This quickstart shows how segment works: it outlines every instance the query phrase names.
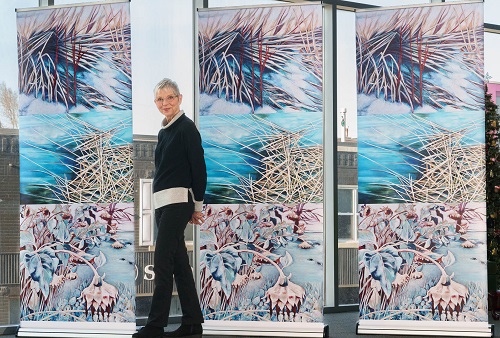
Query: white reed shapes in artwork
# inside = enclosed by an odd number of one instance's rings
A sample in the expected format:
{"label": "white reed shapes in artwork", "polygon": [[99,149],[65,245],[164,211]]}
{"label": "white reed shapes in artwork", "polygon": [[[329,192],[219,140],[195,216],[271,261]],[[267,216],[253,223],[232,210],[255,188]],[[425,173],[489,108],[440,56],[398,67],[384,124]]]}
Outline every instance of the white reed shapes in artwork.
{"label": "white reed shapes in artwork", "polygon": [[[248,104],[254,113],[257,108],[268,105],[276,109],[319,111],[322,109],[322,35],[321,12],[310,8],[305,9],[300,6],[284,6],[282,7],[240,9],[229,19],[217,17],[201,19],[198,37],[200,70],[199,82],[200,92],[226,99],[228,101]],[[294,69],[311,77],[305,81],[301,99],[289,90],[271,79],[280,74],[285,77],[290,74],[292,64]]]}
{"label": "white reed shapes in artwork", "polygon": [[[227,184],[228,188],[236,192],[240,199],[246,203],[293,203],[299,201],[321,201],[323,192],[323,147],[317,144],[306,146],[301,144],[307,132],[319,127],[313,123],[300,130],[290,131],[282,128],[271,122],[252,114],[252,119],[262,127],[252,136],[243,141],[236,141],[243,148],[250,151],[251,155],[240,154],[236,155],[242,157],[249,156],[259,164],[246,163],[254,169],[258,176],[255,180],[251,176],[246,177],[227,168],[228,173],[237,177],[241,184]],[[221,116],[228,124],[232,123],[230,118]]]}
{"label": "white reed shapes in artwork", "polygon": [[[48,102],[58,102],[64,104],[67,111],[79,103],[90,109],[101,107],[126,110],[131,108],[131,84],[130,19],[124,6],[116,5],[86,6],[54,9],[46,16],[23,16],[18,25],[19,91],[27,95],[31,95]],[[93,77],[96,81],[88,81],[89,77]]]}
{"label": "white reed shapes in artwork", "polygon": [[[407,126],[418,124],[418,128],[409,129],[408,136],[404,144],[398,144],[403,148],[414,155],[410,155],[418,164],[408,164],[417,172],[417,177],[405,176],[388,168],[384,169],[398,178],[399,184],[387,182],[379,184],[391,189],[406,203],[419,202],[432,203],[462,201],[483,201],[485,197],[485,160],[484,145],[477,141],[466,143],[466,134],[475,128],[482,128],[484,121],[479,121],[468,128],[452,131],[414,114],[408,116]],[[390,116],[379,116],[390,124]],[[404,123],[396,126],[406,130]]]}
{"label": "white reed shapes in artwork", "polygon": [[[55,184],[43,183],[42,187],[52,192],[58,202],[65,203],[109,203],[109,201],[131,201],[133,194],[133,174],[132,145],[122,141],[116,145],[118,131],[129,126],[131,118],[124,120],[113,128],[108,130],[101,130],[90,124],[71,115],[67,115],[67,124],[62,130],[71,130],[66,139],[59,143],[49,140],[53,144],[69,153],[68,158],[74,164],[66,163],[59,164],[71,169],[72,177],[61,176],[38,164],[46,174],[51,176],[55,180]],[[34,115],[43,120],[44,115]],[[45,116],[48,124],[52,122]]]}
{"label": "white reed shapes in artwork", "polygon": [[[378,15],[367,15],[357,20],[357,83],[358,93],[372,95],[390,102],[402,102],[408,104],[413,112],[418,107],[429,105],[437,109],[448,107],[455,109],[480,110],[484,106],[483,73],[483,21],[479,11],[474,11],[470,4],[435,7],[423,7],[394,10],[382,18]],[[460,88],[456,90],[451,89],[446,85],[437,85],[436,77],[446,80],[449,84]],[[461,81],[452,80],[451,73],[463,72]]]}

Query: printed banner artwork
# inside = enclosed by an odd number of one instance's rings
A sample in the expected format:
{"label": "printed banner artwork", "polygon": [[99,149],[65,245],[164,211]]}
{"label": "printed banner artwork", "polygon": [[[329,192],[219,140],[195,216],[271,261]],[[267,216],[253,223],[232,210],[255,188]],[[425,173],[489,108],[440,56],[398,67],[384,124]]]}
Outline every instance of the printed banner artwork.
{"label": "printed banner artwork", "polygon": [[[483,58],[483,3],[436,5],[360,12],[356,14],[359,178],[359,220],[360,328],[359,333],[369,333],[374,323],[382,329],[397,327],[407,331],[434,328],[430,322],[461,322],[465,331],[470,324],[480,331],[487,331],[486,207],[485,200],[485,154]],[[435,326],[435,330],[454,330],[451,325]]]}
{"label": "printed banner artwork", "polygon": [[485,166],[484,147],[485,138],[484,127],[485,120],[483,111],[469,111],[465,113],[396,114],[392,115],[382,114],[359,116],[358,127],[362,130],[370,131],[370,135],[360,135],[358,164],[359,180],[359,203],[394,203],[474,201],[485,201]]}
{"label": "printed banner artwork", "polygon": [[199,125],[205,151],[208,175],[208,186],[205,198],[207,219],[201,227],[200,258],[201,282],[201,306],[207,322],[220,320],[240,321],[321,323],[322,319],[323,289],[323,89],[322,81],[323,65],[323,40],[322,5],[301,5],[200,11],[198,36],[199,60]]}
{"label": "printed banner artwork", "polygon": [[201,229],[200,256],[202,289],[201,294],[201,304],[207,320],[270,321],[322,322],[322,318],[323,256],[323,204],[298,204],[294,205],[282,204],[230,204],[226,205],[206,205],[207,219]]}
{"label": "printed banner artwork", "polygon": [[482,202],[463,203],[368,204],[360,206],[359,234],[360,282],[360,306],[362,319],[377,320],[413,320],[460,321],[467,322],[488,321],[487,307],[486,232],[484,218],[486,204]]}
{"label": "printed banner artwork", "polygon": [[322,112],[311,112],[307,113],[293,113],[264,115],[258,114],[228,115],[209,115],[200,117],[200,123],[206,156],[208,174],[208,186],[204,202],[217,204],[232,203],[294,203],[298,201],[321,202],[323,198],[323,179]]}
{"label": "printed banner artwork", "polygon": [[115,3],[113,4],[81,6],[17,12],[19,73],[20,115],[74,113],[97,111],[131,110],[131,49],[129,3]]}
{"label": "printed banner artwork", "polygon": [[322,92],[323,61],[322,60],[323,30],[321,5],[306,5],[218,10],[199,12],[198,44],[200,72],[199,76],[200,104],[200,115],[223,114],[270,114],[280,112],[321,112],[323,107]]}
{"label": "printed banner artwork", "polygon": [[36,336],[38,332],[51,332],[55,334],[80,335],[93,329],[112,335],[131,334],[135,329],[134,212],[133,191],[130,25],[129,2],[27,10],[17,12],[19,70],[20,112],[21,237],[20,248],[21,292],[21,322],[19,336]]}
{"label": "printed banner artwork", "polygon": [[132,123],[132,112],[129,110],[100,113],[92,112],[48,115],[44,114],[21,116],[20,147],[21,155],[20,164],[25,172],[20,179],[21,193],[21,203],[26,204],[61,203],[105,203],[110,201],[133,202]]}
{"label": "printed banner artwork", "polygon": [[26,172],[21,178],[21,204],[62,203],[105,203],[110,201],[133,202],[132,153],[132,111],[124,110],[105,113],[94,112],[46,115],[39,114],[20,117],[22,128],[19,141],[21,153],[20,165]]}
{"label": "printed banner artwork", "polygon": [[21,274],[21,320],[83,322],[87,321],[104,322],[135,322],[134,303],[135,273],[131,273],[134,263],[134,251],[133,242],[134,236],[133,203],[87,204],[73,204],[21,205],[21,254],[20,258]]}

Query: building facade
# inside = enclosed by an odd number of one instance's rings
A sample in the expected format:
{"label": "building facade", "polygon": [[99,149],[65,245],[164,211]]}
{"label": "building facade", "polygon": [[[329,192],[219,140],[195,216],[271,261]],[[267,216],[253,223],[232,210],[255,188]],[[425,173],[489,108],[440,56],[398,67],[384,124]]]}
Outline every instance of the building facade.
{"label": "building facade", "polygon": [[0,325],[19,322],[19,297],[20,293],[19,286],[19,203],[20,199],[19,180],[19,141],[17,129],[8,129],[0,128],[0,229]]}
{"label": "building facade", "polygon": [[495,104],[499,105],[500,103],[500,83],[498,82],[491,82],[487,84],[488,86],[488,92],[492,94],[492,100]]}

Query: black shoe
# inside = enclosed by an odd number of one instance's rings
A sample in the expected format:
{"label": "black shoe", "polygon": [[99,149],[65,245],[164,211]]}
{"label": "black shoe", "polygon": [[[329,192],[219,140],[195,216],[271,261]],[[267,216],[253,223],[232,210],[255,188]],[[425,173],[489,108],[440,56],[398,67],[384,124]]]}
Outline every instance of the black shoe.
{"label": "black shoe", "polygon": [[159,338],[163,337],[164,331],[165,330],[161,327],[157,327],[149,325],[146,325],[137,332],[132,335],[133,338]]}
{"label": "black shoe", "polygon": [[167,332],[162,336],[165,337],[184,337],[197,338],[201,338],[202,336],[203,329],[201,324],[182,324],[180,327],[175,330],[171,332]]}

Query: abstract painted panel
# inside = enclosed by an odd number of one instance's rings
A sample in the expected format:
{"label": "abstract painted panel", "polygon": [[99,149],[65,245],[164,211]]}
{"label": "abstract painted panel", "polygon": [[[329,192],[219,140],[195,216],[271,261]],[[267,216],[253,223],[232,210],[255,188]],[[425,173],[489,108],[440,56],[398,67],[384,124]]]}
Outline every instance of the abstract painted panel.
{"label": "abstract painted panel", "polygon": [[32,204],[55,203],[81,203],[128,202],[133,201],[132,120],[132,111],[115,111],[103,114],[94,112],[79,114],[66,114],[21,116],[20,143],[20,165],[23,171],[21,178],[21,203]]}
{"label": "abstract painted panel", "polygon": [[322,322],[323,284],[323,204],[317,204],[259,204],[255,205],[241,204],[229,205],[206,205],[207,219],[201,229],[200,255],[201,273],[201,303],[205,318],[210,320],[275,321]]}
{"label": "abstract painted panel", "polygon": [[21,321],[108,322],[131,322],[135,324],[135,276],[133,272],[134,260],[134,203],[113,203],[109,204],[67,204],[21,205],[21,245],[20,260],[21,290]]}
{"label": "abstract painted panel", "polygon": [[206,11],[199,13],[198,45],[200,73],[199,77],[200,105],[200,115],[290,112],[322,112],[322,75],[323,69],[322,54],[322,7],[317,5],[302,5],[259,8],[249,8]]}
{"label": "abstract painted panel", "polygon": [[20,157],[21,221],[20,225],[21,313],[20,335],[31,336],[48,329],[57,334],[68,336],[88,330],[98,330],[105,334],[131,334],[135,328],[134,233],[131,86],[130,18],[128,2],[109,4],[91,4],[18,11],[17,15],[20,106]]}
{"label": "abstract painted panel", "polygon": [[392,204],[362,205],[360,209],[359,230],[360,319],[379,320],[410,320],[421,321],[432,320],[474,322],[480,321],[488,322],[487,297],[488,292],[486,262],[485,202],[481,203],[427,204]]}
{"label": "abstract painted panel", "polygon": [[321,323],[322,319],[323,289],[323,41],[322,5],[277,6],[200,11],[198,36],[199,60],[199,124],[209,176],[205,198],[207,219],[201,227],[201,304],[206,320]]}
{"label": "abstract painted panel", "polygon": [[296,113],[263,115],[259,114],[200,116],[200,127],[206,155],[207,169],[210,174],[208,178],[208,187],[205,199],[205,203],[292,203],[296,201],[321,202],[323,197],[323,178],[322,113]]}
{"label": "abstract painted panel", "polygon": [[425,113],[434,112],[477,111],[484,109],[484,91],[483,82],[484,64],[483,3],[459,4],[447,6],[427,6],[356,13],[356,22],[358,115],[379,114],[397,114],[415,112]]}
{"label": "abstract painted panel", "polygon": [[381,329],[420,330],[429,329],[430,322],[436,322],[435,330],[455,329],[445,322],[480,323],[480,330],[487,330],[487,285],[486,252],[485,155],[483,55],[483,3],[461,4],[457,3],[360,12],[356,14],[359,183],[359,224],[360,327],[363,333],[377,333],[369,321]]}
{"label": "abstract painted panel", "polygon": [[49,114],[76,112],[121,110],[131,110],[131,48],[129,3],[120,3],[91,6],[80,6],[21,12],[17,13],[19,73],[20,115]]}
{"label": "abstract painted panel", "polygon": [[484,111],[471,111],[459,113],[423,113],[382,115],[384,114],[358,116],[358,128],[369,132],[359,135],[358,142],[359,203],[391,203],[471,201],[485,201]]}

